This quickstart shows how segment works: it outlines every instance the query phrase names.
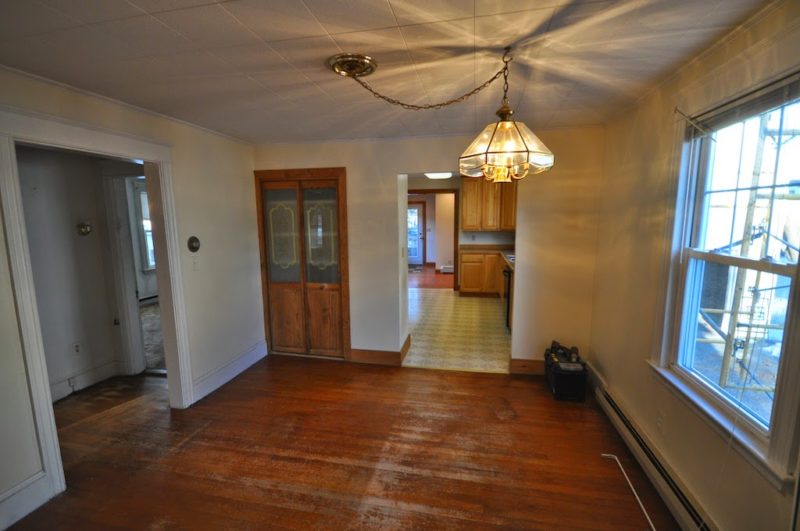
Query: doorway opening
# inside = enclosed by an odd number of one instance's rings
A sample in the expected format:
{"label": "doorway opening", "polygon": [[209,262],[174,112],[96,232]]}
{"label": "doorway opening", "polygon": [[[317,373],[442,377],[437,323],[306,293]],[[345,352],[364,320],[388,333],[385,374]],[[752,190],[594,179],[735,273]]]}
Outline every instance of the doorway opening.
{"label": "doorway opening", "polygon": [[145,370],[152,374],[166,374],[166,366],[156,271],[156,257],[152,223],[146,185],[146,177],[142,175],[134,177],[125,177],[125,191],[132,249],[131,257],[136,273],[136,293],[139,310],[139,321],[142,337],[142,352],[145,362]]}
{"label": "doorway opening", "polygon": [[[464,230],[462,220],[465,214],[474,217],[472,209],[481,202],[463,195],[473,190],[469,185],[465,191],[460,176],[434,182],[422,174],[408,174],[407,246],[408,268],[408,322],[411,344],[402,366],[436,369],[499,373],[508,373],[511,345],[511,331],[506,325],[506,308],[510,290],[504,281],[502,255],[506,248],[513,248],[514,232]],[[476,277],[480,278],[480,293],[472,290]],[[500,198],[499,193],[485,196]]]}
{"label": "doorway opening", "polygon": [[143,163],[65,150],[16,143],[15,151],[33,282],[52,402],[56,402],[76,392],[117,376],[131,376],[152,368],[163,377],[166,371],[161,322],[158,310],[158,285],[156,279],[156,256]]}

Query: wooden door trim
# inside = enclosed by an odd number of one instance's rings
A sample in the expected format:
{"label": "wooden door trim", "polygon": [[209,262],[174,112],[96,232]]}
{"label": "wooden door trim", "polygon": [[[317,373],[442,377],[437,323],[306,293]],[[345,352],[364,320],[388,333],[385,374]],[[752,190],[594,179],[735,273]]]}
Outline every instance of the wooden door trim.
{"label": "wooden door trim", "polygon": [[[266,242],[261,191],[262,183],[273,183],[301,181],[301,187],[304,181],[314,181],[331,180],[336,182],[338,206],[341,305],[342,327],[342,355],[345,360],[351,360],[350,308],[349,271],[347,216],[346,167],[329,167],[327,168],[305,168],[254,170],[254,177],[258,222],[262,285],[262,294],[264,309],[264,321],[267,344],[271,347],[272,343],[269,324],[269,298],[268,265],[265,260]],[[302,264],[303,270],[306,264]]]}
{"label": "wooden door trim", "polygon": [[426,201],[412,200],[408,200],[408,207],[415,205],[421,205],[422,217],[422,230],[423,236],[422,255],[422,263],[423,269],[427,262],[427,230],[426,207]]}
{"label": "wooden door trim", "polygon": [[434,189],[409,189],[406,194],[443,194],[450,193],[454,194],[454,249],[453,253],[454,259],[454,291],[459,291],[460,287],[460,280],[458,263],[459,241],[460,219],[460,190],[457,188],[438,188]]}

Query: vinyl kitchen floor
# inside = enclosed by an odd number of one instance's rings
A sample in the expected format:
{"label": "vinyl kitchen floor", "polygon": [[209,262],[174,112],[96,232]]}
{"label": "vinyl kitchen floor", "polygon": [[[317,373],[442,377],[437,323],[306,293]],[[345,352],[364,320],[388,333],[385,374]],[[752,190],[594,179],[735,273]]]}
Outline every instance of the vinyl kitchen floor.
{"label": "vinyl kitchen floor", "polygon": [[462,297],[450,290],[409,288],[409,328],[411,336],[411,346],[402,366],[495,373],[507,373],[511,346],[511,334],[505,326],[504,301],[498,298]]}

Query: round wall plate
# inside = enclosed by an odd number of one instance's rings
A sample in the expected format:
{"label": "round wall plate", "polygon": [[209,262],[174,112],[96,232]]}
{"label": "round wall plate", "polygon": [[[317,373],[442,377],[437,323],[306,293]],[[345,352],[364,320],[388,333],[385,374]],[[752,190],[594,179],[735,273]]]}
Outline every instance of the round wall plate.
{"label": "round wall plate", "polygon": [[194,253],[198,251],[200,247],[200,240],[195,236],[190,236],[187,242],[187,246],[189,250],[189,251]]}
{"label": "round wall plate", "polygon": [[371,57],[363,54],[347,53],[342,53],[330,57],[327,62],[330,68],[338,74],[347,77],[360,77],[370,75],[377,69],[378,65],[376,61]]}

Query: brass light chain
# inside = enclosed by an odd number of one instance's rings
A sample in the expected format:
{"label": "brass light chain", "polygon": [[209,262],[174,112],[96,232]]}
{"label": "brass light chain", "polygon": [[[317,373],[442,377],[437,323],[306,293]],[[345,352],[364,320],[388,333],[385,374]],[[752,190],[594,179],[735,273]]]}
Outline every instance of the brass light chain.
{"label": "brass light chain", "polygon": [[511,48],[505,48],[505,52],[503,56],[504,67],[496,73],[484,83],[468,92],[456,98],[437,103],[418,105],[404,102],[381,94],[365,81],[359,77],[351,77],[374,96],[391,104],[399,106],[407,110],[422,110],[439,109],[454,104],[463,102],[489,86],[495,81],[502,76],[504,77],[504,94],[503,101],[507,104],[508,80],[508,65],[512,59],[509,55]]}

